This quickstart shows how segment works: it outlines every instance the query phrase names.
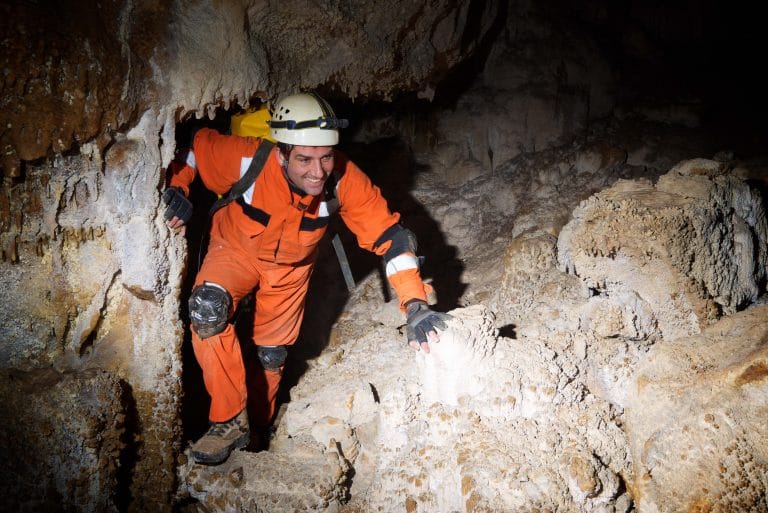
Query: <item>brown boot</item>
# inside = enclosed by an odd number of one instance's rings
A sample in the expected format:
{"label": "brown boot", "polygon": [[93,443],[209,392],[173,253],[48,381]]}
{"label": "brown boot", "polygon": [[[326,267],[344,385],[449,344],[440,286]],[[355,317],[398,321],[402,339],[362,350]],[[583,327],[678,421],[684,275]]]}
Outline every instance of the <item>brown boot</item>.
{"label": "brown boot", "polygon": [[206,434],[193,444],[191,451],[191,455],[197,463],[215,465],[225,462],[234,448],[243,448],[249,444],[249,426],[247,413],[244,408],[238,415],[226,422],[216,423],[212,422]]}

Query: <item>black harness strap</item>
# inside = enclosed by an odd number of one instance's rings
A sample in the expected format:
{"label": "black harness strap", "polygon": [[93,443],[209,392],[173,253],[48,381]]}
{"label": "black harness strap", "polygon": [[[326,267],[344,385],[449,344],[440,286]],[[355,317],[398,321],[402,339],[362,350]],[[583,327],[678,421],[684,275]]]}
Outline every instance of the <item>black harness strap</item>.
{"label": "black harness strap", "polygon": [[241,196],[235,200],[237,204],[241,207],[245,215],[250,218],[256,221],[266,227],[268,224],[271,216],[263,210],[246,203],[242,196]]}
{"label": "black harness strap", "polygon": [[201,238],[198,256],[198,272],[202,264],[203,254],[203,250],[206,246],[205,239],[210,229],[211,220],[215,212],[231,202],[240,198],[255,181],[264,166],[269,155],[275,144],[263,138],[246,172],[231,188],[228,193],[214,202],[209,211],[206,225],[202,233]]}
{"label": "black harness strap", "polygon": [[242,196],[255,181],[265,164],[270,152],[274,145],[271,141],[266,140],[262,140],[246,172],[232,187],[226,195],[214,202],[209,211],[209,217],[213,215],[216,211],[234,200]]}

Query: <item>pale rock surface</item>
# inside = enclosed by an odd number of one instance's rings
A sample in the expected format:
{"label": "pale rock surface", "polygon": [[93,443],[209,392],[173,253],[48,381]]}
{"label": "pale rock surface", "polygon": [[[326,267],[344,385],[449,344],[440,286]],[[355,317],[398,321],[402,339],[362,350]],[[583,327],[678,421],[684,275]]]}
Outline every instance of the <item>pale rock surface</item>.
{"label": "pale rock surface", "polygon": [[[693,335],[725,313],[732,313],[756,300],[768,265],[768,255],[763,241],[768,240],[768,226],[760,200],[741,179],[730,176],[726,165],[701,159],[680,163],[654,185],[648,181],[622,181],[583,202],[574,212],[573,219],[563,228],[558,241],[558,260],[563,269],[582,278],[591,289],[607,298],[619,296],[616,302],[626,308],[634,304],[636,308],[625,314],[614,313],[601,320],[604,325],[596,329],[620,332],[624,330],[647,334],[655,325],[666,340]],[[629,302],[621,300],[628,292],[637,294]],[[635,326],[624,327],[625,322],[635,322]]]}
{"label": "pale rock surface", "polygon": [[[112,460],[103,466],[108,475],[92,483],[91,500],[93,506],[111,507],[112,481],[118,477],[119,460],[129,458],[120,476],[125,486],[122,496],[136,496],[136,503],[149,510],[163,510],[173,497],[173,470],[179,448],[180,429],[177,420],[181,390],[180,346],[183,332],[178,313],[183,248],[182,241],[169,237],[160,212],[157,192],[161,169],[147,164],[161,160],[158,147],[148,143],[146,133],[158,133],[158,119],[148,113],[136,128],[120,136],[102,159],[94,145],[83,145],[80,155],[54,158],[51,168],[41,165],[27,166],[27,179],[15,189],[11,204],[19,220],[0,236],[11,248],[0,271],[0,286],[6,292],[7,306],[0,314],[0,330],[4,334],[0,354],[3,369],[20,369],[33,374],[43,369],[86,380],[96,371],[106,372],[115,383],[100,390],[98,400],[127,419],[120,431],[102,418],[100,408],[84,408],[78,418],[85,423],[100,426],[99,436],[116,444],[105,456]],[[32,428],[26,435],[29,448],[41,447],[42,454],[57,464],[47,466],[60,484],[58,491],[66,502],[80,494],[78,480],[63,477],[80,473],[80,455],[67,444],[49,444],[46,433]],[[31,425],[34,412],[42,419],[71,407],[46,401],[23,415]],[[90,444],[93,433],[72,429],[72,445]],[[40,387],[51,386],[48,381],[40,381]],[[19,481],[33,486],[35,480]],[[11,500],[10,509],[20,506]]]}
{"label": "pale rock surface", "polygon": [[179,469],[184,480],[182,484],[206,511],[251,512],[339,512],[347,494],[349,467],[336,449],[326,449],[310,442],[289,440],[281,449],[254,454],[236,450],[224,464],[214,467],[195,465],[191,459]]}
{"label": "pale rock surface", "polygon": [[633,464],[633,491],[639,511],[652,513],[670,511],[720,511],[759,512],[768,510],[768,422],[768,312],[768,305],[759,305],[725,318],[694,336],[655,345],[637,370],[626,408],[626,425]]}
{"label": "pale rock surface", "polygon": [[[459,185],[479,176],[496,172],[508,161],[523,154],[558,145],[585,129],[589,120],[606,115],[615,104],[615,77],[594,38],[576,25],[566,27],[545,19],[546,15],[534,4],[510,3],[504,26],[496,27],[501,36],[491,49],[483,70],[462,95],[441,111],[434,113],[429,121],[416,119],[416,129],[400,128],[400,134],[415,132],[412,141],[417,161],[428,167],[450,185]],[[574,46],[575,39],[582,43]]]}

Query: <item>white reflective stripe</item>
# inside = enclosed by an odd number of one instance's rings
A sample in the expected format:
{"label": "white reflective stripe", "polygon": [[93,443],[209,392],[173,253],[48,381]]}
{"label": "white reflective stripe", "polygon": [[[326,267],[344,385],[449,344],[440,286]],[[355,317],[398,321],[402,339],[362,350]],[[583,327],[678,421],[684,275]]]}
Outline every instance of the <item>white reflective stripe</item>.
{"label": "white reflective stripe", "polygon": [[[247,172],[254,157],[242,157],[241,160],[239,177],[242,178]],[[255,184],[255,180],[245,192],[243,196],[245,203],[250,205],[252,201],[253,189]]]}
{"label": "white reflective stripe", "polygon": [[194,154],[194,153],[191,149],[187,152],[186,163],[186,164],[193,168],[194,169],[196,169],[196,160]]}
{"label": "white reflective stripe", "polygon": [[402,254],[388,261],[386,267],[386,275],[389,277],[401,271],[409,269],[418,269],[418,260],[414,255]]}
{"label": "white reflective stripe", "polygon": [[216,283],[207,281],[204,281],[204,284],[209,286],[217,288],[223,291],[228,293],[226,289],[222,286]]}

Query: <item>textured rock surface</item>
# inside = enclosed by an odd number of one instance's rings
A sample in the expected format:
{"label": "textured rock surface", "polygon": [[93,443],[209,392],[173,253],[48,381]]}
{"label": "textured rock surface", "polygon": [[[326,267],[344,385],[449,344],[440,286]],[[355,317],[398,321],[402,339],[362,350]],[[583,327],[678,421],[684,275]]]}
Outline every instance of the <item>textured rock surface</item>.
{"label": "textured rock surface", "polygon": [[[279,452],[286,440],[310,438],[336,441],[354,470],[349,502],[343,511],[513,511],[534,507],[565,511],[590,510],[631,502],[621,489],[619,474],[629,469],[621,430],[616,425],[616,413],[607,402],[585,394],[582,384],[575,380],[577,359],[569,354],[561,356],[541,341],[524,337],[513,339],[498,336],[492,313],[479,305],[452,311],[449,329],[430,354],[415,357],[398,341],[400,336],[393,330],[390,339],[374,333],[336,349],[337,356],[325,355],[294,390],[274,443]],[[364,380],[359,379],[359,367],[365,366]],[[328,417],[335,419],[330,429]]]}
{"label": "textured rock surface", "polygon": [[495,0],[484,2],[462,2],[453,0],[438,2],[413,2],[406,0],[395,0],[384,6],[371,1],[357,2],[323,2],[309,3],[298,0],[268,0],[249,9],[248,23],[252,30],[249,36],[249,44],[267,55],[270,63],[270,80],[273,90],[280,90],[315,87],[322,84],[339,89],[353,99],[359,96],[377,96],[388,98],[406,91],[416,91],[426,97],[431,97],[437,84],[460,62],[473,54],[491,27],[500,17],[503,3]]}
{"label": "textured rock surface", "polygon": [[278,450],[253,454],[236,450],[224,464],[214,467],[196,465],[190,460],[179,468],[184,491],[197,500],[199,506],[207,511],[258,512],[264,511],[297,512],[323,512],[332,513],[340,511],[342,503],[347,499],[349,468],[334,444],[328,448],[310,441],[292,441],[287,442]]}
{"label": "textured rock surface", "polygon": [[[111,146],[102,160],[95,145],[84,145],[81,155],[55,158],[52,166],[28,166],[25,180],[4,190],[6,210],[12,220],[0,235],[4,248],[0,284],[6,292],[6,306],[0,315],[3,342],[0,351],[2,367],[27,370],[46,369],[78,373],[87,369],[104,369],[122,384],[106,402],[117,404],[126,418],[123,444],[128,452],[105,454],[116,468],[118,456],[130,460],[120,477],[126,489],[118,499],[149,510],[169,509],[175,489],[174,469],[179,445],[180,430],[177,421],[181,389],[180,347],[182,332],[177,312],[182,258],[181,241],[170,239],[158,215],[160,171],[145,164],[159,159],[159,151],[143,138],[146,132],[157,132],[156,120],[146,116],[139,126]],[[39,452],[64,467],[71,465],[75,473],[81,464],[65,447],[43,443]],[[36,412],[40,422],[62,413],[59,404],[46,401]],[[110,498],[108,491],[92,491],[102,502]]]}
{"label": "textured rock surface", "polygon": [[[435,114],[431,126],[420,121],[413,144],[418,161],[441,175],[450,184],[460,184],[487,173],[493,173],[503,164],[519,155],[559,144],[582,132],[590,119],[604,116],[614,105],[616,98],[610,91],[614,88],[616,78],[609,69],[605,56],[597,46],[593,36],[575,24],[566,27],[548,17],[549,13],[533,4],[517,4],[511,3],[497,43],[490,49],[488,59],[481,73],[464,94],[447,108]],[[534,47],[541,49],[534,54],[530,50]],[[574,40],[582,41],[580,45],[573,45]]]}
{"label": "textured rock surface", "polygon": [[114,375],[103,371],[90,371],[74,373],[59,373],[49,369],[26,372],[14,371],[0,371],[0,399],[3,405],[3,425],[0,431],[0,447],[4,461],[4,479],[0,480],[0,510],[21,512],[56,511],[106,512],[116,510],[113,502],[115,495],[128,493],[123,473],[131,469],[119,468],[120,460],[126,451],[125,428],[126,413],[121,400],[121,385]]}
{"label": "textured rock surface", "polygon": [[142,112],[153,99],[137,88],[150,74],[149,61],[154,56],[168,13],[166,8],[153,2],[135,2],[129,7],[121,1],[88,2],[72,1],[34,3],[6,2],[0,8],[0,56],[4,71],[0,89],[0,146],[2,153],[0,164],[6,176],[22,175],[21,160],[29,161],[67,151],[94,140],[101,151],[118,132],[137,122],[136,111]]}
{"label": "textured rock surface", "polygon": [[[725,313],[732,313],[756,300],[768,269],[768,226],[760,197],[738,178],[730,176],[728,168],[720,163],[701,159],[680,163],[654,185],[649,182],[621,182],[585,201],[574,213],[574,219],[563,228],[558,243],[558,260],[564,269],[582,278],[589,287],[602,296],[595,315],[588,314],[585,320],[604,332],[646,334],[656,326],[666,340],[695,334]],[[620,296],[615,304],[635,311],[606,313],[605,297],[637,294],[629,301]]]}
{"label": "textured rock surface", "polygon": [[755,512],[768,510],[768,448],[765,443],[768,438],[768,352],[768,306],[762,304],[721,320],[696,336],[654,346],[638,371],[627,405],[626,416],[634,471],[633,492],[640,512],[675,511],[732,511]]}

